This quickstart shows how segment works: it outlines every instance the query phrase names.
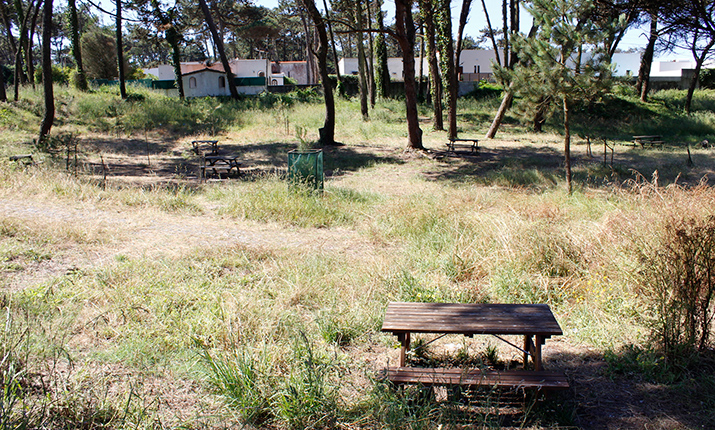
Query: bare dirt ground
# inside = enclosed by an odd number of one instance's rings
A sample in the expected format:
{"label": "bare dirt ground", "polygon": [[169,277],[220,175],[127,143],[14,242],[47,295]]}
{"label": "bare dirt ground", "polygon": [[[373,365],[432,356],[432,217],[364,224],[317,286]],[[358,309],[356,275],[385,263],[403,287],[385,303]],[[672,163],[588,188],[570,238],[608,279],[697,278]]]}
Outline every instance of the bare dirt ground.
{"label": "bare dirt ground", "polygon": [[[371,243],[356,232],[346,229],[295,229],[273,224],[222,218],[206,206],[204,213],[195,215],[173,214],[150,210],[115,208],[73,201],[20,195],[0,200],[0,218],[33,224],[60,224],[98,231],[112,231],[112,238],[100,243],[90,243],[62,248],[51,258],[28,263],[25,270],[2,273],[0,285],[4,290],[16,290],[34,285],[79,268],[101,265],[121,255],[151,257],[183,255],[191,250],[219,246],[240,246],[259,249],[296,249],[316,252],[363,256],[386,251],[383,246]],[[572,406],[574,423],[582,429],[658,429],[707,428],[713,424],[713,413],[704,405],[682,398],[682,391],[622,376],[610,376],[601,352],[582,345],[571,344],[566,336],[562,339],[548,341],[545,350],[545,360],[553,368],[562,369],[569,377],[573,387],[562,399]],[[110,181],[135,186],[149,186],[161,183],[195,184],[196,160],[186,153],[185,144],[170,144],[160,141],[127,140],[119,142],[94,140],[95,153],[87,161],[96,174],[104,161]],[[395,173],[390,189],[399,193],[399,180],[409,181],[414,173],[400,166],[400,162],[414,156],[391,150],[365,148],[361,155],[365,163],[383,160],[398,160],[389,167]],[[250,176],[275,169],[275,160],[260,147],[248,148],[239,148],[255,161],[245,169],[243,180],[250,180]],[[462,157],[464,162],[451,171],[444,170],[426,174],[432,180],[455,175],[470,168],[470,157]],[[496,163],[495,152],[506,149],[489,148],[484,150],[482,158],[472,160],[487,166]],[[560,157],[557,150],[533,149],[546,157]],[[335,180],[350,181],[350,171]]]}

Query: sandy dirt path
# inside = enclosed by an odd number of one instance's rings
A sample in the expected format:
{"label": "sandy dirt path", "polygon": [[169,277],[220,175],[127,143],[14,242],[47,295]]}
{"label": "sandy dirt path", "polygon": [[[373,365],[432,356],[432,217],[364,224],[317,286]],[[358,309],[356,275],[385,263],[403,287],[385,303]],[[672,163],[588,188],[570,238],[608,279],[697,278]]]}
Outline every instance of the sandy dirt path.
{"label": "sandy dirt path", "polygon": [[244,247],[250,249],[269,251],[291,250],[300,253],[327,253],[354,257],[367,256],[375,252],[374,245],[354,231],[345,228],[315,229],[287,227],[273,223],[262,223],[218,216],[215,209],[205,209],[202,215],[171,214],[154,209],[126,208],[109,208],[81,202],[64,202],[52,200],[21,198],[0,201],[0,220],[7,222],[15,221],[42,230],[61,230],[65,232],[54,234],[82,238],[78,240],[61,240],[51,258],[39,261],[28,262],[26,270],[4,273],[4,287],[15,290],[44,281],[72,270],[106,264],[119,256],[153,258],[174,258],[187,255],[199,249]]}

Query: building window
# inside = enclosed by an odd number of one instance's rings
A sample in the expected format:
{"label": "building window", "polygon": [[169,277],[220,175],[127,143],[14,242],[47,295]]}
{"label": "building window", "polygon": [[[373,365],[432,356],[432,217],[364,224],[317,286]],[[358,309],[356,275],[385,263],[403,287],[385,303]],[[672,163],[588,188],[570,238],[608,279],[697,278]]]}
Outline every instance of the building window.
{"label": "building window", "polygon": [[189,82],[189,88],[196,88],[197,86],[197,82],[195,77],[190,77]]}
{"label": "building window", "polygon": [[258,73],[259,78],[260,77],[264,77],[265,75],[266,74],[262,71]]}
{"label": "building window", "polygon": [[271,85],[278,85],[278,81],[275,79],[274,78],[271,82]]}
{"label": "building window", "polygon": [[220,76],[218,82],[219,88],[225,88],[226,86],[226,81],[224,76]]}

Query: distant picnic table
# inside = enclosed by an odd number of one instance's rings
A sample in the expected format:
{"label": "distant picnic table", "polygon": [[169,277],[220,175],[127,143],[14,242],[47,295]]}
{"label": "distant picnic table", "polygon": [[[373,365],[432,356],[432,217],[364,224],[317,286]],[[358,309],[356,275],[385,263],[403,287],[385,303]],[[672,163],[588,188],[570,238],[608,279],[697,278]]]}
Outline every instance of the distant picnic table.
{"label": "distant picnic table", "polygon": [[[381,331],[396,335],[401,344],[399,367],[389,367],[382,372],[382,377],[396,384],[491,386],[545,389],[564,389],[570,387],[566,378],[562,373],[544,371],[542,367],[542,346],[549,337],[563,334],[561,329],[547,304],[482,304],[390,302],[387,308]],[[410,346],[412,333],[459,334],[471,337],[475,335],[493,335],[523,352],[524,370],[493,371],[482,369],[459,369],[406,367],[406,359]],[[504,335],[523,335],[523,349],[504,339]],[[535,370],[527,370],[530,357]]]}
{"label": "distant picnic table", "polygon": [[661,135],[640,135],[638,136],[633,136],[633,142],[634,146],[639,145],[643,148],[647,146],[654,147],[659,146],[657,147],[662,147],[664,143]]}
{"label": "distant picnic table", "polygon": [[220,179],[222,174],[229,176],[234,173],[239,176],[242,163],[238,161],[239,156],[235,155],[226,155],[220,154],[218,140],[196,140],[192,142],[192,150],[201,157],[199,175],[202,180],[206,179],[209,175],[214,176]]}

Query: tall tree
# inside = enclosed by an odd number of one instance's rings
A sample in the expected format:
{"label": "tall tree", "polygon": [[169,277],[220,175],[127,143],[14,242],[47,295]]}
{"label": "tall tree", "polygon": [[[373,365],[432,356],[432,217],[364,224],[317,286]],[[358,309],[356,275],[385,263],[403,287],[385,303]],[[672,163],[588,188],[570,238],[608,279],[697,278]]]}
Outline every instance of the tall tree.
{"label": "tall tree", "polygon": [[171,48],[172,54],[171,53],[172,64],[174,69],[175,81],[180,99],[184,99],[185,97],[181,67],[181,49],[180,44],[182,37],[178,27],[178,11],[176,6],[166,11],[162,11],[159,0],[150,0],[150,10],[145,15],[150,17],[158,31],[163,31],[166,41]]}
{"label": "tall tree", "polygon": [[367,63],[366,60],[363,31],[365,31],[363,23],[364,22],[363,13],[361,2],[356,2],[356,9],[354,12],[354,23],[356,26],[356,34],[358,59],[359,92],[361,111],[363,121],[369,120],[368,101]]}
{"label": "tall tree", "polygon": [[378,30],[379,30],[374,39],[375,49],[374,49],[376,58],[375,77],[377,93],[383,98],[389,97],[389,91],[391,79],[387,63],[388,56],[385,38],[384,13],[381,0],[377,0],[376,5]]}
{"label": "tall tree", "polygon": [[426,52],[428,60],[430,87],[430,93],[433,109],[433,130],[444,130],[443,114],[442,107],[442,84],[437,54],[436,31],[436,15],[435,10],[436,2],[429,0],[420,0],[420,8],[421,18],[424,24],[424,37],[426,40]]}
{"label": "tall tree", "polygon": [[557,99],[563,114],[564,144],[564,164],[566,172],[566,180],[569,193],[573,190],[572,181],[570,143],[570,111],[574,102],[591,100],[604,91],[610,80],[610,65],[604,61],[605,56],[603,52],[594,51],[586,64],[572,64],[582,46],[597,47],[602,45],[603,34],[599,25],[590,19],[593,8],[592,0],[533,0],[529,10],[539,28],[535,36],[531,38],[518,34],[513,35],[514,46],[520,58],[528,60],[519,63],[511,70],[505,67],[497,68],[497,74],[507,75],[505,80],[512,82],[512,90],[521,97],[523,103],[529,104],[531,111],[541,109],[545,99]]}
{"label": "tall tree", "polygon": [[76,66],[76,70],[73,83],[75,87],[82,91],[88,90],[88,84],[83,64],[81,52],[81,43],[79,27],[79,23],[76,5],[76,0],[68,0],[68,11],[71,35],[72,51]]}
{"label": "tall tree", "polygon": [[715,45],[715,0],[665,0],[663,4],[663,20],[666,26],[673,29],[675,38],[690,50],[696,63],[694,74],[689,86],[684,109],[687,114],[691,112],[693,95],[698,83],[698,77],[704,63],[713,54],[712,50]]}
{"label": "tall tree", "polygon": [[122,99],[126,99],[127,95],[125,79],[123,43],[122,18],[122,0],[116,0],[116,11],[115,15],[116,35],[117,62],[120,93]]}
{"label": "tall tree", "polygon": [[38,140],[38,146],[43,146],[49,137],[51,129],[53,125],[55,112],[52,75],[51,51],[53,0],[45,0],[43,13],[42,64],[45,110],[44,116],[41,125]]}
{"label": "tall tree", "polygon": [[[507,8],[507,0],[503,0],[502,4],[503,26],[503,54],[502,58],[503,62],[501,66],[511,70],[514,67],[517,57],[509,54],[511,50],[511,40],[509,28],[509,22],[511,22],[513,35],[517,33],[520,25],[518,12],[519,6]],[[494,138],[506,114],[507,110],[511,107],[514,97],[511,82],[503,80],[499,82],[504,89],[502,101],[488,130],[485,137],[488,139]],[[534,34],[536,30],[537,26],[534,22],[530,34]],[[511,11],[512,15],[510,18],[507,11]],[[493,31],[491,31],[491,37],[494,38]],[[497,63],[499,57],[497,52]]]}
{"label": "tall tree", "polygon": [[393,35],[399,44],[402,51],[403,62],[406,115],[409,136],[408,149],[423,150],[422,137],[422,131],[419,126],[419,122],[417,106],[417,89],[415,75],[415,59],[414,54],[416,35],[416,29],[412,12],[413,0],[395,0],[395,19],[396,23]]}
{"label": "tall tree", "polygon": [[238,99],[239,97],[234,79],[234,75],[230,67],[230,64],[226,55],[222,37],[219,36],[219,33],[211,13],[205,0],[198,0],[205,19],[210,31],[213,41],[217,50],[227,78],[230,94],[233,99]]}
{"label": "tall tree", "polygon": [[322,85],[326,110],[325,119],[323,128],[319,129],[320,141],[322,145],[331,145],[335,144],[334,136],[335,132],[335,108],[333,90],[328,71],[328,63],[327,59],[329,46],[325,21],[316,6],[314,0],[300,0],[310,16],[315,26],[318,37],[318,46],[315,55],[318,61],[318,68]]}
{"label": "tall tree", "polygon": [[650,13],[650,33],[648,42],[642,57],[638,75],[636,87],[640,95],[641,101],[646,102],[649,90],[649,87],[651,68],[654,56],[655,47],[658,37],[658,17],[657,13]]}
{"label": "tall tree", "polygon": [[458,84],[457,75],[455,68],[454,40],[452,34],[450,0],[438,0],[437,13],[437,41],[440,57],[439,57],[443,82],[445,103],[447,108],[447,126],[448,136],[451,140],[457,137],[456,104],[457,103],[456,90]]}

